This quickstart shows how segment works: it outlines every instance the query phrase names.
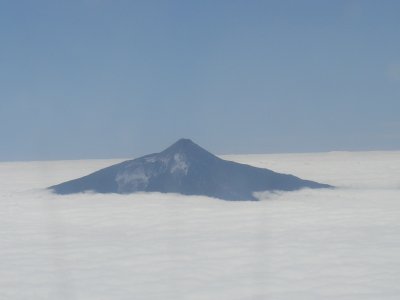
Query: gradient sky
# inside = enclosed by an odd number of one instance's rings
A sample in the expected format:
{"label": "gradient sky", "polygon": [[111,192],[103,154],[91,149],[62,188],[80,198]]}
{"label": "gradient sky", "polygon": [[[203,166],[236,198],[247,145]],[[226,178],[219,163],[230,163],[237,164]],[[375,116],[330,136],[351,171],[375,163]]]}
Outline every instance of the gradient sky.
{"label": "gradient sky", "polygon": [[340,150],[400,150],[400,1],[283,1],[232,1],[126,1],[108,0],[30,1],[0,0],[0,160],[29,160],[132,157],[161,150],[180,137],[188,137],[216,154],[241,153],[304,152]]}

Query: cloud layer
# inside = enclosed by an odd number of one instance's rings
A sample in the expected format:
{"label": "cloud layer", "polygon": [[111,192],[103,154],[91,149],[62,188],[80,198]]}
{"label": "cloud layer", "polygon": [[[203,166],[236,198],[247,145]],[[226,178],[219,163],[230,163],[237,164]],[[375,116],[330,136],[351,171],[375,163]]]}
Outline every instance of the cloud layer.
{"label": "cloud layer", "polygon": [[290,193],[264,194],[259,202],[229,202],[203,197],[188,197],[171,194],[102,195],[84,194],[69,196],[55,196],[40,188],[80,176],[117,161],[84,161],[5,163],[0,164],[0,253],[1,260],[0,279],[0,299],[26,299],[32,296],[43,299],[267,299],[395,299],[399,295],[400,265],[398,236],[400,232],[400,152],[341,153],[230,156],[225,158],[260,166],[339,186],[337,190],[305,190]]}

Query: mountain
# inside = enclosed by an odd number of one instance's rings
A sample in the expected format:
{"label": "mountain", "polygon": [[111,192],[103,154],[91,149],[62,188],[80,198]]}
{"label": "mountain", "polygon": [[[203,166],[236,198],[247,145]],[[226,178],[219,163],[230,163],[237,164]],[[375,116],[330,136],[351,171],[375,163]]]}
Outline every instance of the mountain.
{"label": "mountain", "polygon": [[80,178],[49,187],[55,194],[70,194],[88,191],[100,193],[112,193],[127,194],[137,192],[149,192],[178,193],[186,195],[201,195],[228,200],[257,200],[252,193],[260,191],[291,191],[303,188],[332,188],[332,186],[302,179],[291,175],[277,173],[273,171],[221,159],[207,151],[188,139],[181,139],[162,152],[148,155],[135,159],[116,164]]}

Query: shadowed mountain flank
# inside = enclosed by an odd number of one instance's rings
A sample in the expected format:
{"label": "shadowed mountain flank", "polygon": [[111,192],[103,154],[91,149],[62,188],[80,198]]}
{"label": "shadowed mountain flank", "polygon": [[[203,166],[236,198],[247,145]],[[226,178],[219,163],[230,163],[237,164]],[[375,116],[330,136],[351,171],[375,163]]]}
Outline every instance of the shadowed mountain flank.
{"label": "shadowed mountain flank", "polygon": [[188,139],[180,139],[162,152],[148,155],[132,160],[126,161],[100,170],[86,176],[49,187],[55,194],[69,194],[85,192],[128,194],[138,192],[150,192],[177,193],[187,195],[201,195],[228,200],[257,200],[252,193],[264,191],[292,191],[304,188],[332,188],[332,186],[298,178],[292,175],[276,173],[270,170],[224,160],[212,154]]}

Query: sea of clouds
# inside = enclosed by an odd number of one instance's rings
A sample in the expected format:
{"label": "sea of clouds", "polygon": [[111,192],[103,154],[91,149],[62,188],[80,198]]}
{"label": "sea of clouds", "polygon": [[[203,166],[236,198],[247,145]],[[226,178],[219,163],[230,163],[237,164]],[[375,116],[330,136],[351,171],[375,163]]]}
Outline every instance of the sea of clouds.
{"label": "sea of clouds", "polygon": [[54,195],[42,188],[81,176],[122,160],[57,161],[49,162],[0,162],[0,299],[80,299],[84,300],[119,299],[267,299],[279,300],[306,299],[399,299],[400,292],[400,152],[333,152],[328,153],[260,155],[228,155],[223,158],[262,167],[337,186],[335,190],[305,190],[287,193],[259,193],[259,202],[232,202],[196,196],[190,197],[172,194],[101,195],[97,194],[83,194],[62,196]]}

